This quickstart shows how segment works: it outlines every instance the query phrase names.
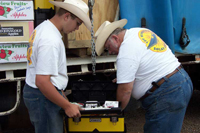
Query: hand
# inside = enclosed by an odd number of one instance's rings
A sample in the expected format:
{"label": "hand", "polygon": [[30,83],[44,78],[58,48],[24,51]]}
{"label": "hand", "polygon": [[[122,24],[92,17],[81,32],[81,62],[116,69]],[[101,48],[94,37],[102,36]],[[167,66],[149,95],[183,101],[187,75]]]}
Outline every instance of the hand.
{"label": "hand", "polygon": [[117,82],[117,78],[116,78],[111,81],[114,83],[116,83]]}
{"label": "hand", "polygon": [[65,114],[69,117],[81,117],[80,110],[82,110],[80,107],[80,106],[73,104],[69,103],[71,104],[66,108],[63,110],[65,110]]}

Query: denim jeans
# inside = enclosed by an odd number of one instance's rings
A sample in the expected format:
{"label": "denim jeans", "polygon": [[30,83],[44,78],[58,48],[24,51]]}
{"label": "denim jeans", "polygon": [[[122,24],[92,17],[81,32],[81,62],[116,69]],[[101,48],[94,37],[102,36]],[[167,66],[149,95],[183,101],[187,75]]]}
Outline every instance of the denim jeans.
{"label": "denim jeans", "polygon": [[193,86],[191,80],[186,71],[182,68],[176,73],[170,77],[169,78],[163,77],[165,78],[165,82],[157,89],[150,95],[142,101],[141,100],[142,106],[146,111],[145,117],[146,121],[144,127],[144,133],[180,133],[181,131],[182,125],[187,107],[190,99],[193,92]]}
{"label": "denim jeans", "polygon": [[[61,108],[47,99],[40,91],[39,89],[35,89],[26,84],[25,85],[23,91],[23,96],[25,104],[28,109],[29,114],[31,122],[34,126],[35,130],[35,133],[63,133],[63,118],[61,114],[59,112]],[[58,92],[62,95],[61,91]]]}

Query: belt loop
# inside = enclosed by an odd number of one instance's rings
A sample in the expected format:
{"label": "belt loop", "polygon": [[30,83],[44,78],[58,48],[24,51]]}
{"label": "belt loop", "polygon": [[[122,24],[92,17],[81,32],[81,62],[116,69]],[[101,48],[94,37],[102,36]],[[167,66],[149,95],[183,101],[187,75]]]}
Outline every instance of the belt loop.
{"label": "belt loop", "polygon": [[168,81],[168,78],[167,77],[163,77],[164,80],[167,81]]}
{"label": "belt loop", "polygon": [[181,65],[183,64],[180,65],[181,68],[179,69],[183,69],[185,68]]}
{"label": "belt loop", "polygon": [[177,69],[180,73],[181,71],[179,70],[183,69],[182,63],[178,68],[177,66]]}
{"label": "belt loop", "polygon": [[177,68],[179,72],[181,68],[182,70],[182,67],[179,68],[178,66]]}

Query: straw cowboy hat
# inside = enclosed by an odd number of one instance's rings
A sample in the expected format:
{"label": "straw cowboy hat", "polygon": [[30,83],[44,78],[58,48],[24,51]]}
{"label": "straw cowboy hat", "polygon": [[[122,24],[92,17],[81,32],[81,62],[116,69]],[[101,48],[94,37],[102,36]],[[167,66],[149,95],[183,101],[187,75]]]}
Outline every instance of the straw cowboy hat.
{"label": "straw cowboy hat", "polygon": [[54,1],[48,1],[51,3],[56,6],[64,9],[67,10],[75,15],[82,20],[86,27],[90,30],[91,30],[91,22],[87,14],[89,10],[89,9],[86,3],[81,0],[65,0],[64,2]]}
{"label": "straw cowboy hat", "polygon": [[126,25],[127,21],[126,19],[121,19],[123,20],[119,20],[111,23],[109,21],[105,21],[98,29],[95,34],[96,39],[95,48],[97,55],[99,56],[103,53],[104,49],[104,45],[107,39],[110,35],[115,29],[124,27]]}

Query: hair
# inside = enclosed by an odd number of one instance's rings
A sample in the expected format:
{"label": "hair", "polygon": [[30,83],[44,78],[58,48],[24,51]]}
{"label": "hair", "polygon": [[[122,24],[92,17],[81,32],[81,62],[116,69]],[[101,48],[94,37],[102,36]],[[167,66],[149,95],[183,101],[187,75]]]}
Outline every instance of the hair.
{"label": "hair", "polygon": [[63,14],[67,13],[67,12],[71,14],[72,19],[79,18],[77,16],[67,10],[63,9],[64,8],[59,8],[58,13],[57,11],[58,16],[62,16]]}
{"label": "hair", "polygon": [[118,28],[116,29],[111,33],[106,41],[110,39],[111,39],[112,34],[113,35],[117,35],[121,32],[125,30],[124,28]]}

